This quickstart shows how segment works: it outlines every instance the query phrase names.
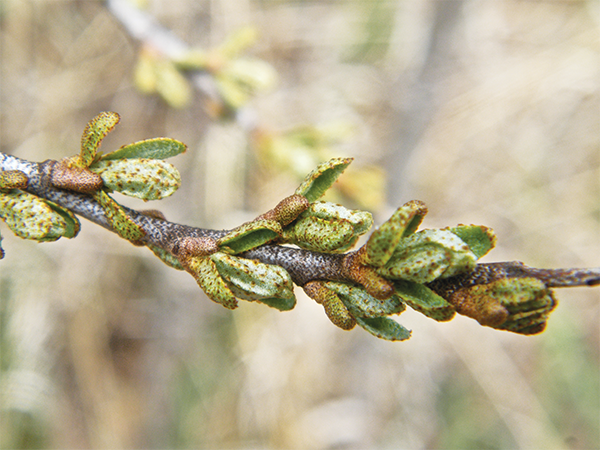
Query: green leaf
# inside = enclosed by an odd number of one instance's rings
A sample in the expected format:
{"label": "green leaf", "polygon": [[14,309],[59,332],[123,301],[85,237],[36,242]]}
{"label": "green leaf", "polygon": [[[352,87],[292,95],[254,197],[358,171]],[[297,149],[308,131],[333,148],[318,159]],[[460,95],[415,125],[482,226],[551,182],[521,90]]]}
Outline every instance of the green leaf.
{"label": "green leaf", "polygon": [[62,211],[55,210],[51,204],[31,194],[17,190],[6,192],[0,191],[0,216],[15,235],[25,239],[30,239],[45,242],[54,241],[64,236],[69,238],[74,236],[78,230],[78,221],[71,215]]}
{"label": "green leaf", "polygon": [[469,247],[478,259],[485,255],[495,246],[496,240],[496,236],[492,229],[484,226],[468,225],[459,225],[459,226],[448,228],[448,230],[460,237]]}
{"label": "green leaf", "polygon": [[443,298],[424,285],[404,280],[398,280],[394,282],[396,294],[407,304],[413,309],[437,321],[447,321],[452,319],[455,314],[455,310],[453,306]]}
{"label": "green leaf", "polygon": [[72,212],[57,205],[49,201],[46,201],[49,207],[56,213],[62,217],[64,224],[62,228],[62,236],[67,238],[71,238],[76,237],[80,230],[80,223],[76,216]]}
{"label": "green leaf", "polygon": [[233,293],[220,275],[214,262],[208,257],[203,256],[199,257],[193,257],[188,259],[186,270],[194,276],[198,284],[208,297],[213,301],[220,304],[229,309],[236,309],[238,302]]}
{"label": "green leaf", "polygon": [[319,199],[333,184],[341,174],[352,161],[352,158],[334,158],[320,165],[308,175],[294,193],[305,196],[311,203]]}
{"label": "green leaf", "polygon": [[167,265],[174,268],[178,270],[184,270],[184,268],[176,257],[175,257],[170,253],[163,249],[152,244],[146,244],[149,249],[159,258]]}
{"label": "green leaf", "polygon": [[87,125],[82,135],[81,144],[81,149],[79,165],[82,167],[89,167],[95,159],[97,151],[104,137],[116,126],[120,119],[119,115],[115,112],[105,111],[93,118]]}
{"label": "green leaf", "polygon": [[389,279],[401,279],[421,283],[427,283],[441,277],[447,277],[471,270],[475,267],[477,258],[465,242],[456,235],[448,230],[426,229],[401,240],[394,253],[385,266],[377,270],[380,275]]}
{"label": "green leaf", "polygon": [[321,201],[316,201],[310,205],[309,209],[303,213],[306,217],[308,215],[327,220],[331,220],[342,219],[349,222],[353,226],[355,235],[359,236],[367,232],[372,227],[373,221],[372,214],[368,212],[359,210],[351,210],[341,205],[329,202]]}
{"label": "green leaf", "polygon": [[99,191],[93,194],[93,198],[100,204],[103,209],[107,219],[118,235],[130,241],[138,241],[145,236],[144,230],[129,218],[121,206],[103,191]]}
{"label": "green leaf", "polygon": [[407,329],[392,319],[385,317],[372,318],[356,317],[358,325],[373,335],[379,338],[392,341],[404,340],[409,339],[411,335],[411,331]]}
{"label": "green leaf", "polygon": [[251,301],[259,301],[280,310],[291,310],[295,305],[296,301],[293,289],[293,284],[290,276],[286,270],[279,266],[269,265],[253,260],[235,257],[221,252],[218,252],[210,256],[218,271],[236,297]]}
{"label": "green leaf", "polygon": [[355,236],[354,229],[351,223],[345,220],[327,220],[308,215],[297,220],[292,226],[284,229],[284,241],[295,244],[302,248],[314,251],[331,253],[343,251],[355,243],[359,235]]}
{"label": "green leaf", "polygon": [[371,235],[366,245],[366,262],[376,267],[380,267],[386,264],[392,256],[396,248],[402,239],[412,234],[420,224],[427,210],[424,204],[418,201],[411,201],[396,210],[393,215],[376,230]]}
{"label": "green leaf", "polygon": [[355,317],[361,317],[372,318],[385,316],[393,314],[399,314],[406,308],[399,298],[395,295],[383,300],[377,299],[369,294],[363,287],[346,283],[329,281],[324,284],[327,288],[337,293],[337,294]]}
{"label": "green leaf", "polygon": [[147,201],[160,199],[170,196],[179,188],[181,181],[179,171],[170,163],[157,159],[135,158],[137,159],[125,159],[101,161],[94,164],[90,169],[101,176],[106,188],[120,193]]}
{"label": "green leaf", "polygon": [[233,254],[241,253],[260,246],[280,237],[282,233],[281,225],[278,222],[270,220],[256,220],[242,225],[236,228],[226,235],[218,240],[219,247]]}
{"label": "green leaf", "polygon": [[170,138],[154,138],[136,142],[123,146],[117,150],[101,156],[99,160],[135,159],[139,158],[156,159],[161,160],[175,156],[185,152],[187,147],[184,143]]}

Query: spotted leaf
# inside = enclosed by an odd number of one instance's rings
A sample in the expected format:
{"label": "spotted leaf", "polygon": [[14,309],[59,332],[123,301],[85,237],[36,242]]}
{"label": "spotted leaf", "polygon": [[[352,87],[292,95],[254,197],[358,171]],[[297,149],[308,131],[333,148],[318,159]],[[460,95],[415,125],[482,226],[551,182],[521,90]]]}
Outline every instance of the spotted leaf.
{"label": "spotted leaf", "polygon": [[451,320],[454,316],[456,311],[452,305],[423,284],[416,283],[404,280],[398,280],[394,282],[395,293],[399,298],[413,309],[437,321],[446,321]]}
{"label": "spotted leaf", "polygon": [[356,318],[358,325],[373,335],[379,338],[392,341],[404,340],[409,339],[411,335],[411,331],[407,329],[392,319],[386,317],[370,318],[358,317]]}
{"label": "spotted leaf", "polygon": [[280,310],[290,310],[295,306],[296,300],[293,291],[293,284],[290,276],[286,270],[279,266],[269,265],[256,261],[228,255],[222,252],[217,252],[210,257],[220,274],[236,297],[251,301],[259,301]]}
{"label": "spotted leaf", "polygon": [[393,215],[376,230],[371,235],[366,245],[366,262],[376,267],[380,267],[386,264],[392,256],[396,248],[402,239],[412,234],[421,222],[424,215],[428,212],[426,206],[421,201],[411,201],[396,210]]}
{"label": "spotted leaf", "polygon": [[278,222],[271,220],[262,220],[262,219],[246,223],[234,229],[225,236],[218,240],[219,247],[230,253],[235,254],[250,250],[259,246],[267,243],[281,236],[282,230],[281,226]]}
{"label": "spotted leaf", "polygon": [[327,162],[320,164],[317,168],[307,175],[305,179],[294,193],[305,196],[311,203],[319,199],[333,184],[353,160],[352,158],[333,158]]}
{"label": "spotted leaf", "polygon": [[120,193],[147,201],[160,199],[171,195],[179,188],[181,181],[179,172],[172,164],[157,159],[136,158],[132,159],[104,160],[97,162],[91,167],[92,171],[100,175],[106,188]]}
{"label": "spotted leaf", "polygon": [[440,277],[447,277],[473,269],[476,263],[477,257],[469,248],[467,244],[455,234],[447,230],[426,229],[401,240],[391,257],[384,267],[378,269],[379,274],[390,279],[402,279],[419,283],[425,283],[430,282]]}
{"label": "spotted leaf", "polygon": [[89,167],[95,159],[97,151],[100,146],[102,141],[111,130],[118,124],[120,117],[116,112],[105,111],[93,118],[87,125],[82,135],[81,142],[81,151],[78,162],[76,164],[82,167]]}
{"label": "spotted leaf", "polygon": [[62,237],[70,238],[75,236],[79,230],[79,222],[72,214],[31,194],[16,190],[8,192],[0,192],[0,216],[14,233],[21,238],[36,240],[41,242],[54,241]]}
{"label": "spotted leaf", "polygon": [[353,315],[357,317],[375,318],[394,314],[398,314],[404,311],[405,307],[401,300],[395,294],[385,299],[378,299],[370,295],[363,287],[346,283],[329,281],[325,283],[325,286],[335,292],[346,305]]}

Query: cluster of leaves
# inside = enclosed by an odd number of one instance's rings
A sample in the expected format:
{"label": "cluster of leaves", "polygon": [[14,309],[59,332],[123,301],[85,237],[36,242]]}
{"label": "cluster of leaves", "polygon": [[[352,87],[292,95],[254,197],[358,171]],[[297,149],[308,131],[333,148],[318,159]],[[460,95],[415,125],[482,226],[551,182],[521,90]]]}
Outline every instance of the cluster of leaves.
{"label": "cluster of leaves", "polygon": [[[185,152],[187,146],[175,140],[166,138],[150,139],[134,143],[107,154],[99,155],[98,150],[103,139],[119,121],[119,114],[112,112],[103,112],[89,122],[82,135],[80,154],[57,161],[50,161],[50,183],[53,187],[88,194],[101,205],[111,226],[120,236],[132,241],[138,241],[145,235],[144,231],[129,218],[122,207],[107,194],[114,191],[145,200],[156,200],[169,196],[177,190],[181,182],[178,170],[163,159]],[[0,216],[17,236],[42,242],[54,241],[62,237],[72,238],[76,236],[80,228],[79,220],[68,210],[50,201],[24,191],[29,183],[26,174],[20,171],[2,171],[0,175]]]}
{"label": "cluster of leaves", "polygon": [[[283,311],[295,307],[294,283],[301,285],[307,295],[322,305],[329,319],[342,329],[349,330],[357,324],[373,335],[387,340],[405,340],[411,332],[389,317],[405,310],[406,305],[438,321],[449,321],[457,312],[473,317],[482,324],[529,335],[543,330],[548,316],[556,304],[550,290],[536,278],[488,278],[482,283],[474,283],[450,290],[444,288],[444,280],[473,272],[479,259],[495,246],[495,236],[488,227],[471,225],[417,231],[428,209],[421,201],[412,201],[397,209],[390,218],[372,233],[364,245],[355,251],[349,251],[373,225],[372,214],[319,200],[351,162],[351,158],[334,158],[309,173],[294,194],[284,199],[273,209],[230,231],[185,235],[173,234],[167,247],[146,238],[144,229],[108,193],[115,191],[147,201],[164,198],[177,190],[181,182],[177,169],[163,159],[185,152],[185,145],[172,139],[160,138],[136,142],[107,154],[99,154],[98,149],[103,139],[120,120],[115,112],[103,112],[90,121],[83,134],[80,154],[69,158],[41,163],[50,175],[50,186],[89,195],[100,205],[109,224],[120,236],[138,245],[146,245],[168,265],[189,272],[210,299],[230,309],[236,308],[239,299],[260,302]],[[17,236],[42,242],[74,237],[80,228],[79,220],[68,210],[25,191],[29,181],[25,173],[17,171],[0,171],[0,216]],[[288,244],[332,257],[335,274],[329,276],[293,277],[282,265],[270,264],[248,257],[248,253],[270,243]],[[165,224],[161,214],[153,213],[154,218]]]}
{"label": "cluster of leaves", "polygon": [[134,81],[137,88],[142,92],[149,94],[158,93],[171,107],[180,108],[187,106],[191,102],[193,90],[185,73],[192,72],[205,72],[213,77],[218,95],[210,109],[217,117],[226,116],[244,106],[255,93],[273,86],[277,78],[275,70],[264,61],[244,55],[245,50],[257,40],[257,30],[251,27],[245,27],[232,34],[219,46],[211,50],[191,49],[174,58],[169,57],[148,46],[144,47],[139,55],[134,75]]}

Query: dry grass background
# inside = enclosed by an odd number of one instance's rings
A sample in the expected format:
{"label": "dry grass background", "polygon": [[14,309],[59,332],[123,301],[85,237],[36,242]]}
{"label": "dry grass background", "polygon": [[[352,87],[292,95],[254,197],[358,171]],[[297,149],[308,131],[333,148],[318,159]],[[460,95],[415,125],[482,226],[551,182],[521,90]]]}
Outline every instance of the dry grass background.
{"label": "dry grass background", "polygon": [[[380,341],[360,330],[342,332],[329,323],[321,308],[298,293],[299,305],[285,314],[249,303],[231,313],[207,300],[189,275],[169,269],[145,250],[136,248],[88,222],[75,240],[42,245],[19,240],[0,224],[7,256],[0,264],[1,411],[0,434],[3,448],[600,448],[599,289],[558,290],[560,303],[543,335],[525,337],[484,328],[464,317],[442,325],[407,311],[398,319],[414,333],[404,344]],[[600,6],[598,1],[459,0],[345,1],[155,0],[148,5],[154,17],[191,45],[211,47],[240,26],[254,24],[261,36],[252,52],[277,68],[280,85],[251,102],[264,126],[275,130],[305,123],[323,125],[341,121],[352,125],[355,134],[331,153],[356,157],[356,165],[375,163],[388,177],[387,204],[374,211],[379,222],[397,206],[416,197],[431,207],[424,226],[482,223],[497,230],[499,245],[486,260],[520,260],[539,267],[599,266],[600,247]],[[190,150],[174,160],[184,177],[181,190],[158,206],[170,220],[200,226],[231,227],[267,208],[294,189],[297,181],[258,172],[243,132],[235,123],[215,122],[205,113],[201,97],[181,111],[170,108],[160,99],[139,94],[131,82],[138,46],[98,0],[4,0],[1,4],[1,147],[4,152],[37,161],[76,153],[84,124],[102,109],[118,111],[123,121],[102,145],[105,150],[140,139],[164,135],[186,141]]]}

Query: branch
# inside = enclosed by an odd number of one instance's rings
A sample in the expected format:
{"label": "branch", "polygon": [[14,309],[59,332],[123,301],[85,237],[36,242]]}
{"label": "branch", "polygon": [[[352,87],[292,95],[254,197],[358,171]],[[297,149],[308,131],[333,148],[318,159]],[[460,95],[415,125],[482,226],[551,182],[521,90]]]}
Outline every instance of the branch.
{"label": "branch", "polygon": [[600,269],[532,269],[519,262],[477,263],[495,244],[495,236],[489,228],[475,225],[416,231],[428,209],[419,201],[412,201],[399,208],[358,250],[350,251],[360,236],[371,228],[372,218],[369,212],[353,210],[318,200],[350,163],[351,159],[334,159],[322,164],[309,174],[293,195],[287,197],[271,210],[232,230],[210,230],[170,222],[158,211],[137,211],[118,204],[109,195],[113,190],[146,200],[159,199],[175,192],[180,182],[178,170],[163,160],[185,151],[185,145],[172,139],[160,138],[133,143],[108,154],[98,154],[97,150],[102,140],[120,120],[116,113],[105,112],[92,119],[84,131],[80,154],[60,161],[50,160],[37,163],[0,153],[0,215],[15,234],[23,238],[45,241],[75,237],[79,230],[77,215],[116,233],[136,245],[147,247],[171,267],[189,272],[211,299],[230,309],[236,308],[238,299],[261,302],[281,310],[291,310],[295,304],[293,284],[301,286],[308,295],[322,305],[331,321],[342,329],[351,329],[357,324],[376,336],[391,340],[406,340],[411,333],[388,316],[402,312],[406,305],[438,321],[450,320],[456,312],[473,318],[483,325],[524,334],[534,334],[543,331],[550,313],[557,304],[550,287],[592,286],[600,284]]}

